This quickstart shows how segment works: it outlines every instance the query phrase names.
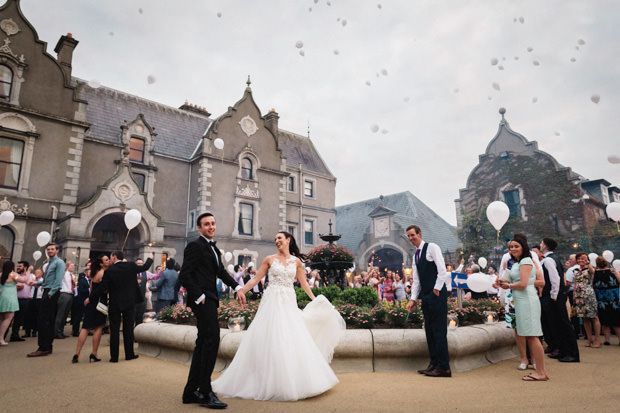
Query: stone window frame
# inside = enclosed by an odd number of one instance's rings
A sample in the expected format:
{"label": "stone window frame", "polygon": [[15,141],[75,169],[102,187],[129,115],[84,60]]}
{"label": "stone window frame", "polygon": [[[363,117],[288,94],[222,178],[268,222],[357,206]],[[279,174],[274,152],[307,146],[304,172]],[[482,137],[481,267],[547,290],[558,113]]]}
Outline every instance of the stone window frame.
{"label": "stone window frame", "polygon": [[499,198],[507,204],[505,196],[506,192],[514,191],[518,191],[519,199],[519,210],[521,215],[519,217],[524,221],[528,221],[528,217],[526,213],[525,206],[527,203],[525,198],[523,188],[519,185],[515,185],[510,183],[503,186],[505,187],[500,188],[500,193],[501,197]]}
{"label": "stone window frame", "polygon": [[[314,217],[304,216],[303,221],[303,245],[306,246],[312,246],[312,247],[316,245],[316,233],[318,218]],[[308,243],[306,239],[306,223],[311,223],[312,225],[312,242]]]}
{"label": "stone window frame", "polygon": [[[242,179],[251,180],[253,180],[254,175],[253,164],[252,160],[248,157],[247,156],[242,158],[240,162],[241,176]],[[247,164],[249,164],[249,168],[248,166]]]}
{"label": "stone window frame", "polygon": [[[145,164],[145,155],[147,143],[146,139],[143,137],[132,135],[129,139],[129,160],[136,163]],[[140,141],[142,144],[142,149],[136,149],[132,147],[132,142]],[[138,151],[141,155],[140,159],[133,158],[131,154]]]}
{"label": "stone window frame", "polygon": [[[297,191],[297,181],[295,176],[291,174],[287,178],[286,184],[287,186],[287,192],[294,193],[298,192]],[[291,188],[292,185],[292,190]]]}
{"label": "stone window frame", "polygon": [[0,100],[10,101],[11,99],[11,95],[13,90],[14,78],[14,72],[12,68],[8,65],[4,63],[0,63],[0,68],[6,68],[10,73],[10,81],[5,81],[1,79],[0,80],[0,84],[4,85],[7,84],[8,86],[8,94],[6,95],[0,94]]}
{"label": "stone window frame", "polygon": [[[248,150],[245,150],[240,153],[238,157],[239,169],[237,174],[237,178],[242,179],[246,181],[251,181],[256,182],[258,179],[257,172],[260,167],[260,161],[258,157],[252,152]],[[249,179],[244,176],[243,162],[245,159],[249,160],[251,164],[251,176]]]}
{"label": "stone window frame", "polygon": [[[254,228],[254,220],[255,216],[254,211],[254,204],[250,202],[239,202],[239,210],[237,222],[237,230],[239,231],[239,235],[246,236],[253,236]],[[242,230],[244,221],[249,221],[250,227],[250,233],[242,232]],[[244,209],[243,206],[247,206],[250,207],[250,217],[244,217],[243,214]]]}
{"label": "stone window frame", "polygon": [[[304,183],[303,192],[304,198],[309,199],[317,199],[317,195],[316,197],[317,191],[317,183],[316,179],[312,178],[304,177]],[[311,195],[307,195],[306,192],[306,183],[310,183],[311,185]]]}
{"label": "stone window frame", "polygon": [[20,187],[20,184],[22,175],[22,171],[24,164],[24,159],[26,147],[26,142],[23,140],[0,135],[0,141],[5,140],[21,143],[21,154],[19,162],[15,162],[11,161],[10,162],[0,161],[0,165],[7,164],[7,171],[10,165],[19,165],[19,170],[17,175],[16,186],[9,186],[5,185],[0,181],[0,188],[5,189],[18,191]]}
{"label": "stone window frame", "polygon": [[[260,235],[259,231],[260,225],[259,217],[260,207],[260,202],[254,199],[243,197],[238,197],[234,200],[233,211],[233,215],[232,219],[233,223],[233,228],[232,237],[236,238],[249,239],[260,239]],[[241,211],[241,203],[247,204],[251,204],[253,207],[252,234],[243,234],[239,233],[238,224]]]}
{"label": "stone window frame", "polygon": [[295,239],[299,239],[299,237],[295,234],[297,234],[298,224],[296,223],[287,222],[286,227],[287,232],[289,232]]}
{"label": "stone window frame", "polygon": [[25,80],[23,76],[23,72],[27,65],[9,54],[0,52],[0,64],[10,69],[12,73],[10,92],[10,96],[0,98],[0,101],[4,101],[10,104],[19,106],[20,105],[19,101],[21,85]]}
{"label": "stone window frame", "polygon": [[26,116],[13,112],[0,113],[0,128],[2,137],[21,141],[24,142],[18,187],[14,188],[2,187],[3,194],[12,195],[29,196],[29,187],[34,151],[35,144],[40,135],[38,134],[33,122]]}

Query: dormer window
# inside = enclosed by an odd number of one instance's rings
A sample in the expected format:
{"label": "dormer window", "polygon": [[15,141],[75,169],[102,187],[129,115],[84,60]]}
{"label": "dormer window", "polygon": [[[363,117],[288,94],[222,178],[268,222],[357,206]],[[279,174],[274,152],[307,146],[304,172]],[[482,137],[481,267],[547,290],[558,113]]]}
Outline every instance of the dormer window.
{"label": "dormer window", "polygon": [[241,178],[249,180],[253,180],[253,168],[252,161],[248,158],[247,157],[242,159],[241,164]]}
{"label": "dormer window", "polygon": [[13,82],[13,72],[8,66],[4,65],[0,65],[0,99],[5,100],[10,100],[11,91]]}
{"label": "dormer window", "polygon": [[135,162],[144,163],[144,157],[145,143],[144,139],[139,138],[135,137],[131,137],[130,140],[129,151],[130,149],[129,159]]}

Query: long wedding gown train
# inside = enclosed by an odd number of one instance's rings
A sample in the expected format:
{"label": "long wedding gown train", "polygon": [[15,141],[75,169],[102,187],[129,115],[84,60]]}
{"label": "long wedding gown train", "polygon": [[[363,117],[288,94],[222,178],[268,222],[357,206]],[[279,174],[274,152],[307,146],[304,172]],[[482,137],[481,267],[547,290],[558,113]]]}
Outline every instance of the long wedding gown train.
{"label": "long wedding gown train", "polygon": [[282,401],[293,401],[310,397],[323,393],[339,382],[329,365],[335,347],[344,333],[346,328],[344,320],[325,297],[321,295],[307,305],[303,312],[298,309],[293,284],[296,272],[296,257],[290,257],[284,265],[275,258],[268,272],[269,284],[264,294],[254,319],[244,337],[230,365],[219,378],[212,383],[213,390],[221,397],[228,398],[235,397],[247,399]]}

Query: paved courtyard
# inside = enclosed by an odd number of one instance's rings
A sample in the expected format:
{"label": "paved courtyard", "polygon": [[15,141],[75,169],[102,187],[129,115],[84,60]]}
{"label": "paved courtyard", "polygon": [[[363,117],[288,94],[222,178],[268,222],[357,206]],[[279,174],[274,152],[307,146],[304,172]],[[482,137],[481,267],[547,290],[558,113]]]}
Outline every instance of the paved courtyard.
{"label": "paved courtyard", "polygon": [[[517,411],[620,411],[620,347],[613,336],[611,346],[603,346],[599,349],[585,348],[580,340],[581,364],[563,364],[551,359],[547,364],[551,380],[547,382],[527,383],[520,380],[524,373],[516,369],[519,360],[512,359],[472,371],[454,374],[451,379],[429,378],[413,373],[339,373],[340,384],[325,394],[295,403],[262,402],[232,399],[223,400],[229,404],[228,411],[243,412],[350,412],[439,411]],[[101,363],[89,364],[90,338],[83,350],[79,364],[70,364],[77,338],[54,340],[54,354],[40,358],[26,358],[26,354],[36,349],[36,337],[0,348],[0,411],[5,412],[144,412],[205,411],[201,406],[181,404],[181,396],[189,366],[142,356],[138,359],[129,362],[122,360],[117,364],[109,363],[108,336],[104,336],[99,354],[103,359]]]}

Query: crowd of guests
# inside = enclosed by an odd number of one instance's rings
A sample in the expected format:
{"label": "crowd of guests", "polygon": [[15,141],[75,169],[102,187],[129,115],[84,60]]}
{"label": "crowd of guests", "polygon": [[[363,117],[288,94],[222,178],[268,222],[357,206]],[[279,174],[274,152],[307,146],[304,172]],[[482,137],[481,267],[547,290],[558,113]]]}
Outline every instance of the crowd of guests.
{"label": "crowd of guests", "polygon": [[[157,266],[155,274],[147,270],[152,264],[152,255],[145,264],[142,259],[128,262],[119,250],[109,255],[102,255],[87,262],[82,272],[76,275],[74,262],[61,260],[57,255],[59,246],[51,244],[46,247],[46,260],[36,268],[25,261],[18,261],[17,266],[11,261],[3,262],[0,280],[0,346],[7,346],[9,342],[23,342],[32,337],[37,338],[38,350],[28,354],[29,358],[52,354],[52,340],[66,339],[66,325],[70,324],[70,335],[78,338],[73,363],[77,363],[88,337],[92,335],[92,349],[88,360],[92,362],[100,361],[98,352],[101,336],[110,329],[111,336],[123,331],[124,341],[131,341],[128,359],[138,357],[133,354],[133,327],[143,322],[145,313],[159,311],[182,300],[182,290],[178,279],[180,267],[171,257],[167,259],[164,266]],[[107,270],[116,262],[124,263],[116,267],[135,275],[136,279],[122,288],[115,285],[112,272],[103,280]],[[129,296],[130,305],[121,305],[124,299],[123,295]],[[110,304],[115,305],[115,309],[108,315]],[[127,330],[131,330],[131,334],[126,336]],[[118,320],[113,319],[119,314]]]}

